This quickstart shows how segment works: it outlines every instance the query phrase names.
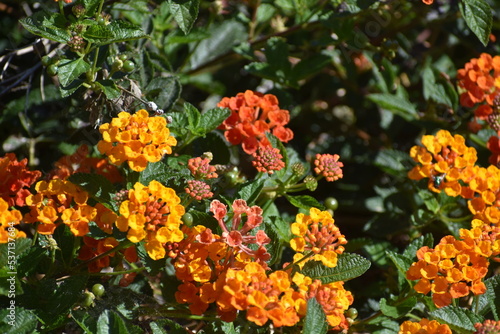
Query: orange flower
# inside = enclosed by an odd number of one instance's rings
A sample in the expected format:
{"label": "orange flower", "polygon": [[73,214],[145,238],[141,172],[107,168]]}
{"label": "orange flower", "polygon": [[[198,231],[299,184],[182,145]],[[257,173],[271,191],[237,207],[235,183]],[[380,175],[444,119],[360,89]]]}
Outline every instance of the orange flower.
{"label": "orange flower", "polygon": [[8,206],[25,206],[25,198],[30,195],[29,187],[41,176],[41,171],[31,171],[26,168],[27,164],[27,158],[18,162],[15,153],[7,153],[4,157],[0,158],[0,198],[4,199],[8,204]]}
{"label": "orange flower", "polygon": [[57,179],[48,181],[41,181],[36,184],[35,188],[37,195],[31,195],[26,198],[26,203],[30,208],[30,212],[26,214],[24,218],[27,223],[40,222],[37,228],[39,233],[47,235],[53,234],[55,229],[62,223],[68,225],[72,233],[77,236],[84,236],[89,232],[88,223],[96,218],[96,209],[87,204],[88,194],[77,186],[68,181]]}
{"label": "orange flower", "polygon": [[180,229],[182,223],[181,218],[185,212],[184,208],[180,203],[180,199],[176,194],[174,190],[166,187],[153,179],[147,187],[137,182],[132,189],[127,192],[128,199],[122,202],[119,209],[120,215],[116,221],[116,225],[120,231],[127,232],[127,238],[131,241],[135,243],[145,239],[146,243],[145,247],[150,257],[156,260],[164,257],[166,253],[164,246],[167,243],[178,242],[182,240],[184,236]]}
{"label": "orange flower", "polygon": [[270,146],[260,146],[257,152],[252,153],[253,158],[252,165],[260,172],[265,173],[272,174],[276,171],[278,171],[285,167],[285,163],[282,161],[283,157],[280,153],[280,150],[269,145]]}
{"label": "orange flower", "polygon": [[197,200],[197,201],[201,201],[203,199],[207,199],[212,198],[214,194],[210,191],[210,185],[200,180],[189,180],[187,181],[188,187],[185,188],[186,193],[191,197]]}
{"label": "orange flower", "polygon": [[22,218],[22,214],[17,210],[9,210],[9,206],[7,202],[0,197],[0,243],[6,243],[14,239],[26,237],[25,233],[15,228],[14,226],[18,225]]}
{"label": "orange flower", "polygon": [[435,320],[431,321],[425,318],[418,322],[408,321],[403,322],[401,325],[398,333],[401,334],[452,334],[452,332],[448,325],[444,324],[441,324]]}
{"label": "orange flower", "polygon": [[211,166],[210,163],[211,159],[207,158],[195,157],[197,158],[192,158],[188,160],[188,167],[192,174],[196,179],[209,179],[218,177],[215,166]]}
{"label": "orange flower", "polygon": [[276,96],[269,94],[264,95],[260,93],[248,90],[243,93],[239,93],[234,97],[229,98],[225,97],[218,103],[217,107],[227,108],[231,109],[231,114],[222,124],[219,128],[225,131],[224,135],[229,142],[233,145],[238,145],[241,143],[244,151],[248,154],[252,154],[257,150],[259,146],[268,146],[270,144],[265,134],[270,132],[283,142],[289,142],[293,137],[293,132],[284,126],[288,124],[290,118],[289,111],[281,109],[280,110]]}
{"label": "orange flower", "polygon": [[440,243],[433,249],[422,247],[417,253],[418,261],[412,264],[406,274],[406,278],[410,280],[418,280],[414,290],[425,295],[432,291],[432,298],[437,308],[449,305],[453,299],[467,296],[471,293],[478,295],[485,292],[485,286],[482,280],[487,274],[489,265],[488,258],[495,254],[493,250],[496,244],[497,231],[483,232],[484,223],[478,220],[474,220],[472,230],[460,229],[460,241],[451,236],[447,236],[441,239]]}
{"label": "orange flower", "polygon": [[172,154],[172,147],[177,144],[176,139],[170,135],[170,131],[166,126],[166,119],[162,117],[150,117],[147,111],[143,110],[139,110],[133,116],[126,112],[122,112],[109,123],[102,124],[99,129],[103,136],[103,140],[99,141],[97,145],[100,152],[107,155],[112,164],[119,165],[126,161],[131,169],[135,171],[143,171],[149,162],[157,162],[161,160],[164,154]]}
{"label": "orange flower", "polygon": [[[297,214],[296,218],[296,222],[291,225],[291,231],[296,237],[290,241],[290,245],[297,253],[294,257],[294,262],[298,262],[309,252],[313,252],[314,256],[310,258],[321,262],[328,267],[335,267],[337,264],[337,255],[343,253],[344,249],[343,245],[347,243],[345,236],[341,234],[339,228],[334,224],[334,220],[328,211],[321,211],[315,208],[310,208],[310,215],[306,215],[302,213]],[[305,262],[301,261],[298,266],[303,266]]]}
{"label": "orange flower", "polygon": [[476,323],[474,326],[476,330],[473,334],[495,334],[500,333],[500,321],[496,321],[487,319],[489,320],[486,320],[482,323]]}

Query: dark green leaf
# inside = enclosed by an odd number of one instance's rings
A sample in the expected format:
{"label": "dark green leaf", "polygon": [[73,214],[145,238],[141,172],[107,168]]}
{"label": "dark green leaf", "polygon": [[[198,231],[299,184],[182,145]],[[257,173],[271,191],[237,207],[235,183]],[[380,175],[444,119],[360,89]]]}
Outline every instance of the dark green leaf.
{"label": "dark green leaf", "polygon": [[407,271],[411,265],[412,264],[412,260],[402,255],[392,251],[387,251],[387,255],[393,262],[400,273],[405,276]]}
{"label": "dark green leaf", "polygon": [[188,119],[188,127],[191,132],[196,135],[200,136],[204,134],[202,130],[198,128],[200,127],[199,126],[201,115],[199,111],[199,110],[189,103],[185,103],[183,107],[184,107],[184,111],[187,115]]}
{"label": "dark green leaf", "polygon": [[412,121],[418,119],[417,111],[415,106],[406,98],[390,94],[377,93],[369,95],[366,97],[384,109],[390,111],[408,121]]}
{"label": "dark green leaf", "polygon": [[431,99],[438,103],[446,105],[452,107],[454,103],[453,102],[454,97],[450,97],[444,85],[438,82],[437,81],[432,67],[428,65],[429,66],[425,67],[422,73],[423,85],[423,90],[424,98],[427,100]]}
{"label": "dark green leaf", "polygon": [[238,194],[239,198],[244,199],[247,203],[249,205],[253,205],[254,202],[258,197],[264,185],[265,180],[263,179],[253,181],[249,181],[243,184],[238,192]]}
{"label": "dark green leaf", "polygon": [[418,196],[423,200],[425,205],[427,209],[433,213],[437,213],[440,209],[441,207],[438,201],[433,193],[425,189],[422,189],[418,191]]}
{"label": "dark green leaf", "polygon": [[269,227],[271,228],[277,232],[279,237],[282,241],[287,243],[291,240],[292,236],[290,228],[290,224],[278,216],[270,216],[269,218],[264,220],[264,224],[271,226]]}
{"label": "dark green leaf", "polygon": [[308,195],[300,195],[296,196],[286,195],[285,196],[287,199],[293,206],[307,210],[308,210],[312,207],[318,208],[318,209],[322,210],[326,210],[326,208],[313,197]]}
{"label": "dark green leaf", "polygon": [[490,309],[495,320],[498,321],[500,318],[500,275],[496,275],[485,280],[486,288],[486,292],[479,296],[480,301],[480,305],[485,305],[484,309],[479,313],[482,315],[486,314]]}
{"label": "dark green leaf", "polygon": [[165,111],[170,110],[178,99],[179,99],[182,88],[178,78],[174,76],[168,77],[157,77],[152,79],[146,87],[145,92],[149,99],[154,100],[157,105]]}
{"label": "dark green leaf", "polygon": [[104,94],[105,94],[107,99],[110,100],[120,97],[121,93],[121,91],[120,91],[112,80],[100,80],[95,82],[101,89]]}
{"label": "dark green leaf", "polygon": [[179,26],[184,33],[187,34],[189,33],[198,15],[199,5],[200,0],[169,0],[170,10]]}
{"label": "dark green leaf", "polygon": [[99,46],[109,44],[144,38],[148,37],[148,35],[144,33],[141,27],[132,24],[126,21],[120,20],[113,20],[110,24],[105,26],[97,25],[93,25],[82,35],[85,39]]}
{"label": "dark green leaf", "polygon": [[85,12],[86,15],[89,16],[93,16],[99,5],[101,1],[102,0],[82,0],[82,4],[83,4],[86,11]]}
{"label": "dark green leaf", "polygon": [[111,194],[115,192],[115,188],[111,182],[104,176],[99,174],[76,173],[72,175],[68,178],[69,181],[79,186],[89,193],[92,196],[102,201],[107,202],[111,201]]}
{"label": "dark green leaf", "polygon": [[459,3],[459,7],[463,17],[469,27],[482,43],[485,47],[488,44],[491,31],[492,25],[493,20],[492,9],[486,1],[482,0],[461,0]]}
{"label": "dark green leaf", "polygon": [[330,268],[324,266],[321,262],[315,261],[308,261],[304,266],[302,272],[305,275],[314,279],[319,279],[324,284],[340,281],[344,281],[352,279],[362,275],[364,273],[371,267],[371,262],[359,255],[352,253],[344,253],[339,255],[338,256],[338,262],[336,267]]}
{"label": "dark green leaf", "polygon": [[65,44],[71,39],[71,35],[67,29],[65,29],[66,20],[64,16],[59,13],[51,13],[44,11],[40,11],[29,17],[18,20],[23,26],[27,30],[34,34],[60,43]]}
{"label": "dark green leaf", "polygon": [[412,310],[416,306],[417,302],[417,297],[410,297],[410,298],[399,300],[397,298],[393,298],[389,301],[384,298],[380,299],[380,308],[383,314],[389,317],[397,319],[404,316]]}
{"label": "dark green leaf", "polygon": [[409,259],[415,259],[416,257],[417,250],[424,246],[428,246],[429,248],[433,248],[434,244],[434,239],[432,235],[433,234],[426,234],[414,240],[407,246],[402,255]]}
{"label": "dark green leaf", "polygon": [[379,241],[375,240],[370,243],[364,246],[363,248],[367,255],[368,255],[371,262],[376,265],[382,267],[387,266],[388,262],[386,251],[394,247],[387,241]]}
{"label": "dark green leaf", "polygon": [[67,86],[81,75],[91,69],[91,65],[82,58],[78,58],[73,60],[65,59],[61,60],[59,67],[58,73],[58,77],[60,82],[62,86]]}
{"label": "dark green leaf", "polygon": [[199,127],[203,130],[204,133],[208,133],[214,130],[226,119],[230,116],[231,111],[226,108],[213,108],[215,109],[210,109],[205,112],[201,113],[201,118],[199,123]]}
{"label": "dark green leaf", "polygon": [[184,327],[177,323],[169,319],[160,319],[149,323],[152,333],[157,334],[184,334],[186,333],[186,329]]}
{"label": "dark green leaf", "polygon": [[106,42],[114,37],[114,34],[109,25],[93,25],[88,27],[86,31],[83,34],[83,38],[88,41],[100,45],[107,44]]}
{"label": "dark green leaf", "polygon": [[410,156],[406,153],[398,150],[390,149],[385,149],[379,151],[375,159],[374,164],[378,167],[385,172],[395,176],[405,175],[403,176],[406,177],[406,172],[408,169],[407,165],[411,160]]}
{"label": "dark green leaf", "polygon": [[326,320],[326,316],[324,312],[322,307],[315,298],[311,298],[307,300],[307,309],[306,316],[304,322],[304,327],[302,333],[305,334],[326,334],[328,330],[328,323]]}
{"label": "dark green leaf", "polygon": [[98,319],[97,324],[97,334],[114,333],[122,333],[126,334],[130,333],[128,330],[128,326],[122,318],[115,312],[111,310],[106,310],[101,313]]}
{"label": "dark green leaf", "polygon": [[27,310],[19,306],[15,306],[14,319],[11,318],[10,310],[6,306],[6,308],[0,311],[0,332],[4,334],[29,334],[36,333],[36,329],[38,322],[36,317],[31,310]]}
{"label": "dark green leaf", "polygon": [[483,318],[480,316],[475,314],[471,311],[467,309],[451,306],[447,306],[436,310],[431,312],[430,311],[430,315],[441,323],[448,324],[451,329],[458,332],[465,331],[475,331],[474,324],[483,322]]}

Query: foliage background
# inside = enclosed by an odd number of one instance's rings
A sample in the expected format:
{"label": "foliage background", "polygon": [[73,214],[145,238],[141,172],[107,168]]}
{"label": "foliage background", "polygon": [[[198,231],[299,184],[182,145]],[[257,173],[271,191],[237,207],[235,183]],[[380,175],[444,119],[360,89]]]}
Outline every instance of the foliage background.
{"label": "foliage background", "polygon": [[[413,165],[407,153],[423,134],[431,134],[440,128],[463,134],[478,150],[481,164],[487,165],[488,152],[484,144],[491,133],[485,130],[474,135],[467,128],[473,112],[459,105],[455,71],[481,53],[499,54],[500,49],[493,37],[500,37],[500,2],[487,0],[493,12],[492,41],[488,34],[479,38],[468,27],[459,9],[461,2],[438,0],[428,7],[420,1],[391,0],[387,1],[354,0],[200,1],[197,13],[198,1],[130,1],[106,1],[104,10],[115,19],[120,18],[140,26],[151,37],[110,46],[105,55],[126,54],[137,68],[127,76],[138,83],[144,98],[156,101],[165,112],[178,113],[186,101],[204,110],[212,109],[220,99],[249,89],[275,94],[279,98],[281,107],[290,110],[293,119],[289,125],[296,137],[288,144],[308,159],[319,153],[339,153],[344,164],[344,178],[336,183],[320,183],[314,196],[321,202],[329,196],[339,200],[339,209],[335,211],[335,220],[349,241],[348,251],[361,253],[373,263],[372,267],[361,280],[348,282],[349,288],[355,292],[355,305],[361,314],[366,315],[373,311],[370,302],[396,292],[396,274],[385,250],[401,251],[414,238],[426,232],[434,232],[435,240],[448,233],[455,233],[465,223],[449,218],[464,212],[458,206],[453,213],[428,209],[419,198],[417,185],[405,175]],[[100,118],[107,122],[122,107],[128,104],[129,112],[145,106],[138,100],[107,103],[103,97],[81,89],[71,96],[62,97],[56,80],[47,74],[40,62],[41,55],[56,47],[56,43],[34,44],[36,38],[19,24],[19,20],[44,7],[55,9],[51,1],[31,1],[1,1],[0,44],[2,69],[0,83],[0,155],[14,151],[19,158],[28,157],[33,168],[48,172],[59,157],[72,152],[81,143],[96,144],[100,137],[93,124]],[[295,210],[285,200],[277,202],[284,215],[294,216]],[[183,3],[184,17],[171,11],[171,3]],[[254,172],[243,164],[242,173],[251,178]],[[121,83],[127,85],[126,74]]]}

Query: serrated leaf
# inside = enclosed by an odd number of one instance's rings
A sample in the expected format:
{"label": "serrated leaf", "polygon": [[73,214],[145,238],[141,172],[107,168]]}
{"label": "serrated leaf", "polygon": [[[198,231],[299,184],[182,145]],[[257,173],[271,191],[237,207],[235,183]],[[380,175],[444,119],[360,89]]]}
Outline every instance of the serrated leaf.
{"label": "serrated leaf", "polygon": [[391,244],[387,241],[375,241],[375,240],[370,243],[362,247],[369,257],[372,263],[382,267],[387,265],[388,261],[386,251],[392,248]]}
{"label": "serrated leaf", "polygon": [[223,121],[229,117],[231,113],[230,109],[224,108],[213,108],[215,109],[210,109],[206,111],[201,114],[201,118],[199,123],[199,127],[203,129],[204,133],[208,133],[216,129]]}
{"label": "serrated leaf", "polygon": [[412,264],[412,260],[402,255],[392,251],[386,251],[387,255],[392,261],[395,265],[399,272],[405,276],[407,271],[411,265]]}
{"label": "serrated leaf", "polygon": [[149,325],[152,331],[152,333],[159,334],[184,334],[186,333],[186,329],[184,327],[177,323],[169,319],[160,319],[149,323]]}
{"label": "serrated leaf", "polygon": [[367,95],[368,99],[375,103],[380,107],[402,117],[404,119],[408,121],[412,121],[418,119],[418,116],[416,108],[409,100],[403,97],[398,96],[390,94],[378,93]]}
{"label": "serrated leaf", "polygon": [[97,25],[91,25],[83,35],[85,39],[99,46],[115,43],[144,38],[149,36],[143,32],[142,28],[123,20],[113,20],[110,24],[105,26]]}
{"label": "serrated leaf", "polygon": [[481,313],[482,316],[487,313],[489,308],[493,314],[495,320],[498,321],[500,318],[500,275],[496,275],[485,280],[486,292],[479,296],[480,301],[480,305],[483,304],[487,305]]}
{"label": "serrated leaf", "polygon": [[198,15],[199,5],[199,0],[171,0],[167,3],[169,3],[171,12],[182,31],[186,34],[188,34],[192,27]]}
{"label": "serrated leaf", "polygon": [[59,13],[51,13],[44,11],[40,11],[29,17],[18,20],[23,26],[27,30],[33,34],[55,41],[60,43],[65,44],[72,38],[69,32],[65,27],[66,20],[64,16]]}
{"label": "serrated leaf", "polygon": [[111,40],[114,36],[114,34],[110,27],[105,25],[90,25],[92,26],[88,26],[85,32],[83,32],[82,37],[86,40],[93,43],[101,44],[106,44],[106,40]]}
{"label": "serrated leaf", "polygon": [[106,310],[100,314],[97,323],[97,334],[120,333],[128,334],[129,333],[127,324],[125,322],[117,313],[111,310]]}
{"label": "serrated leaf", "polygon": [[406,173],[401,173],[404,171],[406,172],[408,168],[403,164],[411,160],[410,156],[406,153],[398,150],[390,149],[384,149],[379,151],[375,159],[374,164],[378,167],[385,172],[395,176],[402,175],[406,177]]}
{"label": "serrated leaf", "polygon": [[314,197],[307,195],[300,195],[296,196],[286,195],[285,196],[290,203],[291,204],[296,207],[308,210],[312,207],[317,208],[321,210],[326,210],[326,209],[323,204],[317,201]]}
{"label": "serrated leaf", "polygon": [[74,184],[79,186],[89,193],[92,196],[96,198],[105,202],[109,202],[111,199],[111,193],[115,193],[115,188],[111,182],[104,176],[99,174],[76,173],[70,176],[68,180]]}
{"label": "serrated leaf", "polygon": [[425,205],[427,209],[433,213],[437,213],[440,209],[441,207],[438,201],[434,195],[435,194],[425,189],[423,189],[418,191],[418,196],[424,201],[424,205]]}
{"label": "serrated leaf", "polygon": [[201,116],[201,114],[198,109],[189,103],[185,102],[183,107],[184,111],[186,114],[188,118],[188,128],[193,134],[198,135],[200,136],[204,134],[199,127],[200,120]]}
{"label": "serrated leaf", "polygon": [[35,333],[38,322],[36,317],[31,310],[27,310],[23,308],[16,305],[14,319],[10,320],[9,316],[11,316],[10,311],[7,307],[0,311],[0,332],[4,334],[28,334]]}
{"label": "serrated leaf", "polygon": [[288,243],[291,240],[292,236],[290,228],[290,224],[278,216],[270,216],[270,217],[264,220],[264,224],[269,225],[272,229],[276,231],[278,235],[281,240]]}
{"label": "serrated leaf", "polygon": [[343,254],[338,255],[337,267],[329,268],[325,266],[320,262],[316,261],[308,261],[304,266],[302,272],[305,275],[314,279],[319,279],[324,284],[340,281],[346,281],[357,277],[363,274],[371,267],[371,262],[359,255],[352,253],[343,253]]}
{"label": "serrated leaf", "polygon": [[101,1],[102,0],[82,0],[83,5],[85,9],[85,14],[90,16],[94,15]]}
{"label": "serrated leaf", "polygon": [[91,65],[82,58],[78,58],[73,60],[68,59],[64,59],[60,61],[58,72],[58,77],[60,82],[62,86],[67,86],[81,75],[91,69]]}
{"label": "serrated leaf", "polygon": [[451,306],[447,306],[436,310],[431,312],[430,311],[430,315],[441,323],[448,324],[452,331],[475,331],[474,324],[483,322],[483,318],[480,316],[467,309]]}
{"label": "serrated leaf", "polygon": [[434,245],[434,239],[432,234],[425,234],[414,240],[407,246],[402,255],[409,259],[413,259],[416,258],[416,253],[420,248],[424,246],[429,246],[427,247],[432,248]]}
{"label": "serrated leaf", "polygon": [[479,39],[484,46],[488,44],[491,31],[492,25],[493,20],[492,9],[486,1],[482,0],[461,0],[459,3],[459,7],[463,17],[468,26],[472,31]]}
{"label": "serrated leaf", "polygon": [[243,184],[238,192],[238,194],[239,198],[244,199],[247,203],[249,205],[253,205],[254,202],[258,197],[261,191],[264,186],[265,179],[260,179],[253,181],[249,181]]}
{"label": "serrated leaf", "polygon": [[105,94],[107,99],[110,100],[120,97],[121,93],[121,91],[120,91],[112,80],[100,80],[95,82],[101,89],[104,94]]}
{"label": "serrated leaf", "polygon": [[408,313],[417,305],[417,299],[414,295],[413,297],[408,298],[400,301],[396,299],[394,300],[388,300],[384,298],[381,298],[380,303],[380,309],[383,314],[389,317],[397,319],[404,316]]}
{"label": "serrated leaf", "polygon": [[315,298],[311,298],[307,300],[307,309],[306,316],[304,322],[304,327],[302,333],[305,334],[323,334],[327,333],[328,329],[328,323],[326,320],[326,316],[322,307]]}
{"label": "serrated leaf", "polygon": [[453,103],[452,98],[448,96],[448,92],[443,84],[437,82],[433,69],[428,63],[422,72],[423,88],[424,99],[428,100],[431,99],[438,103],[440,103],[452,107]]}

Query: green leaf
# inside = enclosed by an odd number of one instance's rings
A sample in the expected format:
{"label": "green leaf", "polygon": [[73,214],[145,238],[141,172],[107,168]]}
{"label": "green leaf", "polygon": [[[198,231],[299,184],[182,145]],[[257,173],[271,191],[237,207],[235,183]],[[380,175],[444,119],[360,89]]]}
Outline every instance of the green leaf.
{"label": "green leaf", "polygon": [[362,247],[369,257],[371,262],[376,265],[382,267],[387,266],[388,262],[386,251],[394,247],[388,241],[382,240],[384,241],[373,240],[372,242]]}
{"label": "green leaf", "polygon": [[397,319],[406,315],[416,306],[417,302],[417,298],[414,296],[409,298],[401,300],[401,301],[396,298],[392,298],[389,301],[384,298],[380,299],[380,309],[383,314],[389,317]]}
{"label": "green leaf", "polygon": [[383,109],[393,112],[395,114],[400,116],[407,121],[412,121],[418,119],[417,111],[415,106],[406,98],[390,94],[378,93],[368,95],[367,98],[378,105]]}
{"label": "green leaf", "polygon": [[229,117],[231,113],[230,109],[224,108],[213,108],[215,109],[210,109],[206,111],[201,114],[201,118],[199,124],[200,128],[202,129],[204,133],[208,133],[216,129],[223,121]]}
{"label": "green leaf", "polygon": [[408,153],[397,150],[391,149],[384,149],[379,151],[374,161],[374,165],[378,167],[385,172],[394,176],[399,176],[404,175],[406,178],[406,172],[408,168],[405,164],[412,160]]}
{"label": "green leaf", "polygon": [[68,180],[74,184],[79,186],[89,193],[92,196],[102,201],[106,202],[110,202],[111,198],[111,194],[115,192],[115,187],[105,176],[98,174],[77,173],[70,176]]}
{"label": "green leaf", "polygon": [[201,116],[201,114],[198,109],[189,103],[185,102],[183,107],[184,111],[187,115],[188,119],[188,129],[194,134],[200,136],[204,134],[199,127],[200,120]]}
{"label": "green leaf", "polygon": [[89,16],[93,16],[99,5],[101,1],[102,0],[82,0],[82,3],[86,11],[85,12],[86,15]]}
{"label": "green leaf", "polygon": [[101,313],[98,319],[97,324],[97,334],[118,333],[122,333],[126,334],[130,333],[128,330],[128,326],[122,318],[115,312],[111,310],[106,310]]}
{"label": "green leaf", "polygon": [[108,25],[103,26],[99,25],[91,25],[83,34],[84,38],[98,46],[115,43],[144,38],[149,36],[143,32],[142,28],[123,20],[114,20]]}
{"label": "green leaf", "polygon": [[23,26],[24,28],[33,34],[64,44],[66,44],[71,38],[69,31],[65,28],[66,20],[64,16],[59,13],[52,13],[45,11],[41,11],[36,13],[32,16],[19,20],[19,21]]}
{"label": "green leaf", "polygon": [[261,179],[253,181],[248,181],[243,184],[238,192],[238,194],[239,198],[244,199],[247,203],[249,205],[253,205],[254,202],[258,197],[261,191],[264,186],[265,179]]}
{"label": "green leaf", "polygon": [[67,59],[62,59],[59,65],[58,76],[59,80],[62,86],[67,86],[76,79],[78,79],[80,75],[90,70],[91,66],[90,64],[86,62],[83,58],[78,58],[73,60]]}
{"label": "green leaf", "polygon": [[412,260],[402,255],[392,251],[386,251],[387,255],[392,261],[395,265],[398,270],[402,275],[406,276],[406,273],[412,263]]}
{"label": "green leaf", "polygon": [[120,97],[121,93],[121,91],[120,91],[112,80],[100,80],[95,82],[101,89],[104,94],[105,94],[107,99],[110,100]]}
{"label": "green leaf", "polygon": [[170,10],[179,26],[184,33],[188,34],[197,18],[199,9],[200,0],[169,0]]}
{"label": "green leaf", "polygon": [[481,310],[480,314],[483,315],[487,313],[490,308],[494,318],[497,322],[500,318],[500,275],[495,275],[485,280],[486,289],[485,293],[479,296],[480,302],[479,304],[482,305],[483,304],[489,306]]}
{"label": "green leaf", "polygon": [[414,240],[407,246],[402,255],[409,259],[415,259],[416,257],[416,253],[420,248],[424,246],[429,246],[427,247],[432,248],[434,245],[434,239],[432,234],[425,234]]}
{"label": "green leaf", "polygon": [[161,269],[165,267],[166,259],[164,258],[157,260],[153,260],[149,255],[145,247],[145,243],[142,242],[137,244],[136,248],[137,254],[139,258],[149,274],[152,275],[157,275]]}
{"label": "green leaf", "polygon": [[326,209],[323,204],[319,203],[314,197],[307,195],[300,195],[296,196],[286,195],[285,196],[287,199],[293,206],[307,210],[310,210],[311,206],[317,208],[321,210],[326,210]]}
{"label": "green leaf", "polygon": [[0,332],[6,334],[29,334],[36,333],[36,329],[38,322],[36,317],[31,310],[27,310],[23,308],[16,305],[15,308],[14,320],[11,316],[10,311],[7,307],[0,311]]}
{"label": "green leaf", "polygon": [[423,87],[423,92],[425,100],[433,100],[438,103],[453,107],[454,101],[457,97],[456,91],[453,97],[448,94],[453,92],[448,92],[446,86],[436,80],[433,67],[430,66],[430,64],[427,64],[422,73]]}
{"label": "green leaf", "polygon": [[175,76],[170,76],[168,77],[156,77],[151,80],[145,89],[145,94],[150,100],[154,100],[157,105],[165,111],[169,111],[173,106],[180,96],[182,88],[178,78]]}
{"label": "green leaf", "polygon": [[160,319],[149,323],[149,325],[152,331],[151,333],[158,334],[184,334],[186,333],[186,329],[184,327],[177,323],[169,319]]}
{"label": "green leaf", "polygon": [[313,279],[319,279],[324,284],[333,282],[350,280],[359,276],[366,272],[371,267],[371,262],[359,255],[352,253],[345,253],[338,255],[338,259],[337,266],[332,268],[325,267],[321,262],[315,261],[308,261],[304,266],[302,272],[303,274],[312,278]]}
{"label": "green leaf", "polygon": [[418,195],[424,202],[424,204],[428,210],[435,214],[439,211],[441,207],[438,201],[433,193],[425,189],[422,189],[418,191]]}
{"label": "green leaf", "polygon": [[430,311],[430,315],[441,323],[448,324],[451,329],[455,332],[468,331],[475,331],[474,324],[483,322],[483,318],[480,316],[475,314],[470,310],[452,306],[447,306],[436,310],[431,312]]}
{"label": "green leaf", "polygon": [[479,39],[484,46],[488,44],[491,31],[492,25],[493,20],[492,9],[488,3],[484,0],[461,0],[459,3],[459,7],[462,15],[464,19],[468,26],[472,31]]}
{"label": "green leaf", "polygon": [[304,322],[304,327],[302,333],[305,334],[326,334],[328,330],[328,323],[326,320],[326,316],[322,307],[315,298],[311,298],[307,300],[307,309],[306,316]]}
{"label": "green leaf", "polygon": [[290,228],[290,224],[287,222],[282,218],[278,216],[270,216],[270,217],[264,220],[264,224],[269,225],[272,229],[276,231],[280,239],[281,240],[287,243],[292,239],[292,236]]}

